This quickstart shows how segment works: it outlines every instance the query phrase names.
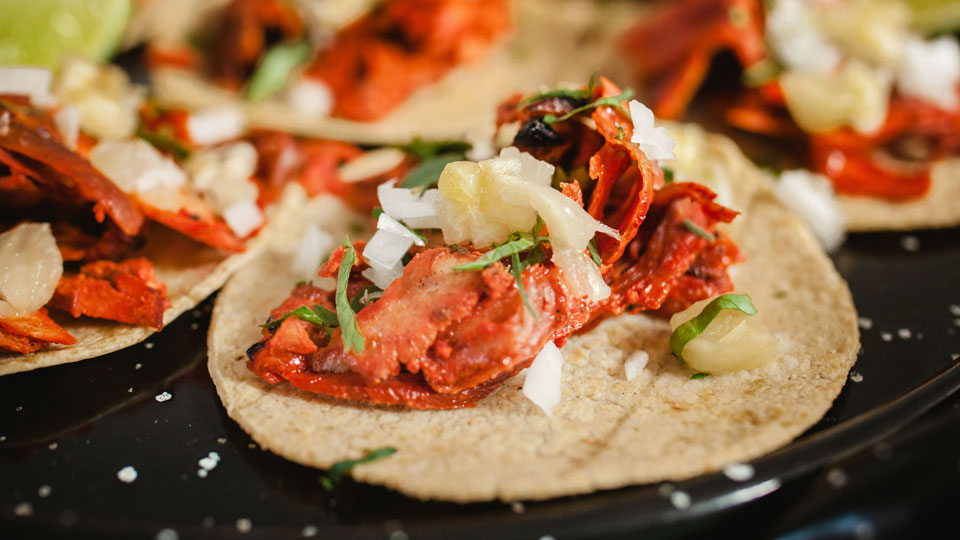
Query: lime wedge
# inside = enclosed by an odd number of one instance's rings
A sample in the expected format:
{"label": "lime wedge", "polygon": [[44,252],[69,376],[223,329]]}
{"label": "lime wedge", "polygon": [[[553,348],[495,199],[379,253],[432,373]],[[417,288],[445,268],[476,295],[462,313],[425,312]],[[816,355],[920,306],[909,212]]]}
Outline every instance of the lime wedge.
{"label": "lime wedge", "polygon": [[131,0],[1,0],[0,8],[0,65],[15,65],[22,64],[42,66],[55,69],[66,55],[80,55],[95,61],[105,60],[114,52],[121,38],[131,10]]}
{"label": "lime wedge", "polygon": [[913,12],[913,27],[924,34],[931,34],[957,31],[960,27],[960,0],[905,0]]}

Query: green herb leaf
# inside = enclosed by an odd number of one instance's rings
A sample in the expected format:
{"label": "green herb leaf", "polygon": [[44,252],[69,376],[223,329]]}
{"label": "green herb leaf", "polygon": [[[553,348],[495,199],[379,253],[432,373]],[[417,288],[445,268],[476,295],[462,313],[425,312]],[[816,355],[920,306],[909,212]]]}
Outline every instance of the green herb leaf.
{"label": "green herb leaf", "polygon": [[690,380],[697,380],[705,378],[709,376],[711,374],[703,372],[699,372],[692,375],[691,374]]}
{"label": "green herb leaf", "polygon": [[706,239],[712,242],[715,240],[715,237],[707,231],[700,227],[691,220],[689,219],[684,219],[684,225],[689,231],[698,236]]}
{"label": "green herb leaf", "polygon": [[664,184],[671,184],[674,180],[675,174],[673,170],[674,169],[663,167],[662,170],[664,174]]}
{"label": "green herb leaf", "polygon": [[542,100],[557,97],[567,97],[576,100],[586,100],[591,96],[592,92],[582,89],[577,90],[567,89],[556,89],[549,91],[532,95],[520,101],[518,105],[519,107],[523,107],[529,104]]}
{"label": "green herb leaf", "polygon": [[419,187],[430,188],[435,187],[443,170],[447,164],[465,159],[464,154],[445,154],[427,159],[411,170],[399,186],[407,189]]}
{"label": "green herb leaf", "polygon": [[548,114],[543,117],[543,121],[548,125],[553,123],[565,121],[582,112],[602,106],[612,106],[627,114],[620,102],[633,98],[634,93],[632,89],[628,89],[617,96],[611,96],[600,98],[580,107],[576,108],[560,117]]}
{"label": "green herb leaf", "polygon": [[617,129],[617,134],[615,137],[616,139],[621,140],[625,137],[626,133],[624,129],[618,124],[616,125]]}
{"label": "green herb leaf", "polygon": [[307,60],[310,53],[310,45],[306,40],[293,44],[279,44],[269,49],[260,61],[248,83],[246,91],[246,98],[254,102],[262,100],[276,93],[284,88],[291,73],[296,66]]}
{"label": "green herb leaf", "polygon": [[514,276],[518,290],[524,305],[528,311],[533,317],[535,321],[539,322],[539,318],[538,315],[529,302],[522,281],[522,273],[523,267],[519,259],[519,254],[515,252],[511,255],[511,266],[510,273]]}
{"label": "green herb leaf", "polygon": [[473,147],[470,143],[463,141],[447,140],[449,141],[425,141],[417,137],[407,144],[397,147],[406,153],[410,154],[420,161],[424,161],[437,156],[445,154],[458,154],[463,155]]}
{"label": "green herb leaf", "polygon": [[369,304],[363,304],[362,300],[367,293],[383,293],[382,289],[374,285],[367,285],[360,290],[350,301],[350,305],[354,312],[358,312]]}
{"label": "green herb leaf", "polygon": [[460,244],[452,244],[448,247],[450,247],[462,254],[466,254],[470,252],[465,248],[464,247],[459,245]]}
{"label": "green herb leaf", "polygon": [[277,327],[288,318],[292,316],[304,321],[325,329],[329,333],[330,329],[338,326],[338,321],[337,314],[322,306],[314,304],[313,308],[306,306],[301,306],[285,314],[279,318],[260,326],[263,328],[272,329]]}
{"label": "green herb leaf", "polygon": [[335,301],[338,322],[341,329],[344,348],[344,353],[349,353],[351,349],[358,353],[364,349],[364,339],[355,318],[355,313],[347,296],[347,287],[351,269],[356,260],[355,248],[347,242],[348,248],[343,256],[338,273]]}
{"label": "green herb leaf", "polygon": [[339,461],[332,466],[326,476],[322,476],[320,480],[321,484],[326,490],[331,491],[337,487],[342,480],[343,476],[353,468],[358,465],[364,464],[380,460],[394,454],[397,450],[391,447],[384,447],[372,451],[368,451],[363,457],[359,459]]}
{"label": "green herb leaf", "polygon": [[602,261],[598,253],[597,247],[595,241],[595,239],[591,239],[588,243],[588,249],[590,253],[592,259],[598,267],[602,266]]}
{"label": "green herb leaf", "polygon": [[697,316],[677,327],[670,336],[670,347],[673,354],[682,360],[682,352],[687,343],[701,334],[723,309],[736,309],[751,316],[756,314],[756,309],[753,305],[748,295],[741,295],[729,293],[720,296],[709,302]]}
{"label": "green herb leaf", "polygon": [[187,145],[175,138],[160,132],[150,131],[141,125],[137,128],[136,135],[161,151],[165,151],[169,152],[178,160],[183,160],[188,158],[191,154],[191,150]]}
{"label": "green herb leaf", "polygon": [[454,267],[454,270],[463,271],[481,270],[487,266],[506,257],[510,257],[530,249],[535,246],[535,240],[525,237],[509,241],[495,247],[473,262]]}

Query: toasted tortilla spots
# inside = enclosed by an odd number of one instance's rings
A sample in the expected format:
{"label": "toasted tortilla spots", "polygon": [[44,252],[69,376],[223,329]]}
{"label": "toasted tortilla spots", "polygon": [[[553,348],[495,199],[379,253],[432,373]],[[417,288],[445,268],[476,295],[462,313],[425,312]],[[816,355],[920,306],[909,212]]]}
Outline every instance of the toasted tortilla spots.
{"label": "toasted tortilla spots", "polygon": [[903,202],[890,202],[876,198],[843,196],[838,197],[840,207],[846,218],[848,231],[863,232],[889,230],[906,230],[950,227],[960,225],[960,157],[938,163],[933,167],[930,191],[921,198]]}
{"label": "toasted tortilla spots", "polygon": [[[491,500],[543,499],[656,481],[679,480],[721,469],[724,465],[749,460],[788,443],[820,419],[840,392],[859,347],[857,320],[849,290],[806,226],[784,209],[766,187],[767,180],[725,139],[712,137],[703,159],[718,160],[737,181],[731,206],[744,212],[728,229],[750,260],[733,268],[738,292],[750,293],[761,317],[777,338],[780,356],[762,369],[691,380],[692,371],[669,354],[667,321],[644,315],[618,317],[572,339],[564,346],[563,398],[550,419],[522,395],[523,374],[513,378],[471,410],[417,411],[339,401],[300,391],[285,383],[272,386],[247,370],[245,349],[260,338],[260,325],[274,306],[287,295],[294,279],[282,254],[266,253],[238,272],[217,298],[208,340],[210,372],[227,411],[262,447],[301,464],[323,468],[376,447],[392,446],[398,451],[387,459],[356,467],[351,474],[360,481],[383,485],[415,497],[465,502]],[[627,382],[623,363],[637,349],[649,352],[650,361],[639,376]]]}

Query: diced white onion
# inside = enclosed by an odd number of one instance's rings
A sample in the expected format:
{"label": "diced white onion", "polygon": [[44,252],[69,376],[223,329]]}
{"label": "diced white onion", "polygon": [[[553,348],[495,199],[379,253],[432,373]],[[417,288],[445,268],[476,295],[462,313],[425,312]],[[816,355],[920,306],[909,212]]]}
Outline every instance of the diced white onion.
{"label": "diced white onion", "polygon": [[825,74],[830,72],[838,66],[842,58],[841,51],[828,40],[818,25],[812,3],[805,0],[777,0],[767,12],[766,21],[766,34],[771,47],[781,62],[792,71],[807,73]]}
{"label": "diced white onion", "polygon": [[110,64],[98,64],[73,55],[63,61],[53,83],[53,91],[60,101],[77,107],[80,117],[80,125],[83,130],[101,139],[122,139],[134,136],[140,121],[139,110],[146,92],[144,87],[131,84],[129,77],[121,68]]}
{"label": "diced white onion", "polygon": [[378,185],[378,198],[385,213],[413,228],[421,229],[440,228],[435,203],[439,195],[437,189],[427,190],[419,199],[410,189],[394,188],[395,182],[391,181]]}
{"label": "diced white onion", "polygon": [[80,128],[80,117],[79,110],[70,104],[59,109],[54,116],[55,124],[63,137],[65,145],[71,149],[76,149],[77,142]]}
{"label": "diced white onion", "polygon": [[822,10],[818,21],[826,34],[850,56],[864,60],[878,66],[893,67],[900,61],[909,32],[911,17],[910,10],[902,0],[847,0],[840,2],[823,3]]}
{"label": "diced white onion", "polygon": [[251,178],[255,172],[259,154],[249,142],[236,142],[194,152],[184,164],[184,169],[190,174],[194,187],[201,192],[209,205],[214,211],[221,214],[235,204],[256,200],[259,195],[259,190]]}
{"label": "diced white onion", "polygon": [[633,380],[642,373],[649,360],[649,354],[643,350],[637,350],[630,354],[627,358],[624,364],[625,375],[628,380]]}
{"label": "diced white onion", "polygon": [[833,251],[843,243],[845,227],[843,215],[838,207],[830,181],[824,176],[800,169],[781,172],[780,180],[774,183],[775,193],[782,202],[793,210],[808,223],[820,242],[827,251]]}
{"label": "diced white onion", "polygon": [[32,313],[46,304],[52,296],[63,271],[63,262],[49,223],[24,223],[0,234],[0,301],[4,301],[3,311],[9,316],[12,307],[19,314],[24,315]]}
{"label": "diced white onion", "polygon": [[371,266],[375,266],[382,270],[388,270],[400,264],[402,269],[402,258],[414,243],[410,236],[402,235],[380,229],[375,232],[364,249],[364,257]]}
{"label": "diced white onion", "polygon": [[402,276],[403,270],[402,262],[399,262],[391,268],[384,269],[373,265],[362,271],[361,275],[369,280],[378,287],[385,290],[394,280]]}
{"label": "diced white onion", "polygon": [[240,238],[244,238],[257,229],[264,223],[264,217],[262,212],[254,200],[247,200],[233,204],[224,210],[222,215],[229,228]]}
{"label": "diced white onion", "polygon": [[223,107],[203,111],[191,112],[187,120],[187,129],[193,142],[200,145],[211,145],[242,136],[246,128],[246,120],[243,112],[236,107]]}
{"label": "diced white onion", "polygon": [[955,110],[958,106],[958,84],[960,84],[960,44],[955,36],[945,36],[934,40],[926,41],[919,38],[912,38],[907,42],[904,56],[897,75],[898,88],[904,94],[926,100],[946,110]]}
{"label": "diced white onion", "polygon": [[536,405],[549,417],[556,406],[560,403],[562,396],[562,372],[563,358],[560,351],[553,342],[547,342],[530,367],[525,370],[526,375],[523,385],[522,392],[528,399]]}
{"label": "diced white onion", "polygon": [[141,138],[122,140],[103,140],[90,151],[89,161],[118,186],[122,190],[129,193],[145,192],[157,189],[177,189],[186,182],[186,174],[169,158],[161,154],[158,150]]}
{"label": "diced white onion", "polygon": [[378,230],[386,231],[402,237],[413,242],[416,246],[425,246],[425,242],[406,227],[385,212],[379,216],[377,226]]}
{"label": "diced white onion", "polygon": [[309,223],[300,240],[292,266],[293,270],[299,278],[307,278],[315,275],[320,265],[323,261],[323,257],[333,249],[335,242],[333,237],[314,223]]}
{"label": "diced white onion", "polygon": [[631,100],[629,105],[634,127],[631,142],[636,143],[644,153],[647,158],[653,161],[659,161],[675,159],[674,152],[675,142],[670,138],[665,127],[655,127],[655,120],[653,112],[638,100]]}
{"label": "diced white onion", "polygon": [[892,84],[892,72],[883,68],[875,68],[861,61],[854,59],[847,62],[837,72],[824,75],[794,72],[783,75],[780,81],[787,107],[792,117],[804,131],[819,133],[830,131],[843,126],[850,126],[862,133],[870,133],[881,127],[886,118]]}
{"label": "diced white onion", "polygon": [[29,97],[32,104],[42,107],[52,105],[55,101],[50,92],[52,76],[51,71],[44,68],[20,66],[0,67],[0,94],[9,94]]}
{"label": "diced white onion", "polygon": [[301,78],[287,88],[287,101],[293,109],[307,117],[318,118],[329,116],[334,104],[334,96],[329,87],[320,80],[307,78]]}
{"label": "diced white onion", "polygon": [[387,173],[401,164],[406,157],[404,152],[396,148],[388,147],[366,152],[340,166],[338,172],[339,179],[345,182],[356,182],[375,177]]}

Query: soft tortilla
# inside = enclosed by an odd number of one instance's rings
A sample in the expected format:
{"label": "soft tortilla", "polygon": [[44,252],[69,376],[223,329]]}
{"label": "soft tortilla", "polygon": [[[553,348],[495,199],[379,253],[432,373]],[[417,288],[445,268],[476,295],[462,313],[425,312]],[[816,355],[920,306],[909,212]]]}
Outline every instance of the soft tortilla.
{"label": "soft tortilla", "polygon": [[[857,319],[850,292],[805,225],[786,211],[766,186],[767,181],[727,139],[712,138],[703,158],[718,161],[738,183],[734,188],[734,207],[744,212],[729,230],[750,259],[736,267],[737,290],[751,294],[763,320],[779,340],[780,357],[762,369],[690,380],[692,371],[670,356],[667,343],[670,330],[664,320],[643,316],[621,316],[569,341],[563,349],[563,398],[550,419],[520,393],[523,376],[514,377],[471,410],[417,411],[336,401],[295,389],[286,383],[271,386],[246,369],[245,349],[260,339],[260,327],[271,309],[287,296],[293,282],[280,255],[265,254],[237,273],[218,296],[208,339],[209,369],[228,414],[263,447],[297,463],[323,468],[379,447],[392,446],[399,451],[386,459],[354,468],[355,479],[389,487],[418,498],[460,501],[543,499],[643,483],[687,478],[716,470],[729,463],[749,460],[790,442],[822,417],[840,391],[859,348]],[[640,377],[627,382],[623,365],[628,354],[641,349],[650,353],[650,361]]]}
{"label": "soft tortilla", "polygon": [[377,122],[356,122],[330,117],[314,118],[288,107],[280,100],[251,103],[240,100],[237,95],[216,87],[194,73],[167,68],[152,74],[153,91],[161,104],[190,109],[202,109],[229,106],[243,106],[252,126],[286,131],[305,136],[327,138],[370,144],[403,144],[418,136],[427,140],[460,139],[484,142],[493,138],[495,111],[501,100],[510,93],[565,81],[586,81],[594,71],[617,76],[625,66],[616,58],[613,40],[646,8],[634,2],[616,1],[597,6],[593,0],[524,0],[513,2],[515,30],[505,45],[498,47],[478,63],[456,69],[440,81],[420,90],[389,116]]}
{"label": "soft tortilla", "polygon": [[866,197],[839,196],[838,200],[846,221],[847,229],[854,232],[863,232],[889,230],[905,230],[950,227],[960,225],[960,158],[954,158],[937,164],[933,167],[930,191],[921,198],[904,202],[889,202],[884,200]]}
{"label": "soft tortilla", "polygon": [[[269,242],[267,238],[277,227],[270,223],[278,218],[269,217],[268,223],[257,236],[247,241],[247,249],[243,253],[231,254],[200,244],[177,232],[152,222],[147,244],[131,257],[144,256],[154,263],[159,280],[166,284],[168,297],[171,305],[164,313],[164,325],[169,324],[181,314],[193,308],[222,286],[233,272],[256,257]],[[85,317],[77,318],[52,310],[50,316],[78,341],[73,346],[54,345],[31,354],[24,355],[0,351],[0,375],[4,375],[83,360],[114,352],[141,342],[156,332],[153,328]],[[302,196],[292,190],[287,190],[282,200],[270,211],[270,216],[293,211],[303,204]]]}

